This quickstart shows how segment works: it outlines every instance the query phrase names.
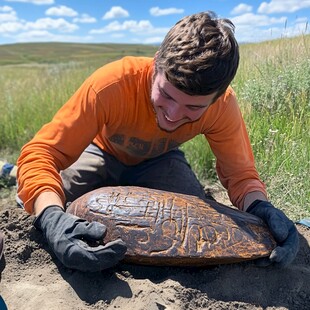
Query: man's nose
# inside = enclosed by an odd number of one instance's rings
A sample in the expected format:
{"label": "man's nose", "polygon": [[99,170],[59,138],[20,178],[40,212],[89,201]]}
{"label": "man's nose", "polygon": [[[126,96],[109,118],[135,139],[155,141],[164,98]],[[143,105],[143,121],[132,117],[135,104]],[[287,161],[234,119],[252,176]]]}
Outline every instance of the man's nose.
{"label": "man's nose", "polygon": [[181,106],[176,103],[175,103],[171,105],[167,111],[168,113],[167,117],[172,121],[178,121],[186,117],[185,111],[186,112],[184,107]]}

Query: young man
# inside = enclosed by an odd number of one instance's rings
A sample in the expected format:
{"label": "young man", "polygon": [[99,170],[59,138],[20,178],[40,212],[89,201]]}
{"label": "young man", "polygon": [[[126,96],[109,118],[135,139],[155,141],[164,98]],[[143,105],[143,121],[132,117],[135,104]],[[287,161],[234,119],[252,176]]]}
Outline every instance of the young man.
{"label": "young man", "polygon": [[90,247],[83,240],[99,240],[105,235],[105,227],[98,223],[88,223],[65,213],[63,209],[66,202],[72,201],[87,192],[99,187],[111,185],[133,185],[189,194],[205,199],[203,188],[193,173],[178,146],[199,134],[204,134],[216,157],[216,167],[219,178],[227,190],[232,203],[240,209],[257,215],[265,221],[279,244],[268,259],[264,259],[260,262],[265,265],[273,263],[280,266],[288,265],[295,258],[298,248],[298,235],[294,224],[268,201],[265,188],[257,173],[249,140],[234,92],[229,85],[236,73],[239,61],[238,45],[234,37],[234,26],[228,19],[218,19],[212,12],[204,12],[183,18],[169,31],[154,58],[136,57],[127,57],[104,66],[91,75],[57,113],[51,122],[42,127],[33,139],[23,147],[18,163],[18,196],[23,201],[26,211],[37,216],[34,225],[43,232],[50,246],[65,266],[85,271],[95,271],[111,267],[124,257],[126,246],[122,240],[116,240],[103,246]]}

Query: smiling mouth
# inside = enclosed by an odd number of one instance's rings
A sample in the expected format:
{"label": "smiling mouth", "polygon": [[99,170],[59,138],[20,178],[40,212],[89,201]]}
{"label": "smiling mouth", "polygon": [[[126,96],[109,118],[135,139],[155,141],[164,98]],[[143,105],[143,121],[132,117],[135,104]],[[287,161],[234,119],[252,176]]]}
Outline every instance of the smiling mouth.
{"label": "smiling mouth", "polygon": [[174,131],[179,127],[189,122],[182,119],[183,120],[178,120],[176,121],[171,119],[162,111],[161,116],[162,114],[162,121],[159,120],[159,118],[157,118],[157,123],[159,127],[160,128],[165,131],[169,132],[173,132]]}
{"label": "smiling mouth", "polygon": [[170,122],[174,123],[177,122],[171,119],[165,114],[164,115],[165,119],[169,121]]}
{"label": "smiling mouth", "polygon": [[171,123],[177,123],[183,120],[176,120],[170,119],[164,112],[163,114],[164,116],[167,121]]}

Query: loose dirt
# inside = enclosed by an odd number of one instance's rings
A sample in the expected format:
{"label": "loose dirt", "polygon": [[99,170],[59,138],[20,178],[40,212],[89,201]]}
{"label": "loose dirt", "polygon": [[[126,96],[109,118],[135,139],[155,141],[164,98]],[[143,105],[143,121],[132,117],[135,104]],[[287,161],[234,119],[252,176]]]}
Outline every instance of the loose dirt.
{"label": "loose dirt", "polygon": [[[33,218],[15,204],[15,189],[1,194],[0,207],[0,230],[5,234],[5,252],[0,264],[1,279],[0,292],[9,310],[32,309],[49,310],[124,309],[147,310],[224,309],[291,309],[302,310],[310,309],[310,287],[309,283],[310,275],[310,230],[303,226],[298,225],[301,245],[300,250],[293,264],[284,269],[256,267],[253,262],[214,266],[209,268],[185,268],[141,266],[125,264],[120,264],[113,269],[91,274],[86,274],[66,268],[61,264],[50,250],[40,233],[32,225]],[[220,188],[213,187],[209,189],[219,202],[227,203],[227,198]]]}

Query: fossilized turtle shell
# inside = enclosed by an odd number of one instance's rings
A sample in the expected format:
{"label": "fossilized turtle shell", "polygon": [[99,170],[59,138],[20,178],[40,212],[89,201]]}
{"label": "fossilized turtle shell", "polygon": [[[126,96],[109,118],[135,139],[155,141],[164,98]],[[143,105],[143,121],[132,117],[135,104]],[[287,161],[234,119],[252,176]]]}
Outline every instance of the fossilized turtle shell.
{"label": "fossilized turtle shell", "polygon": [[119,186],[115,187],[103,187],[86,194],[76,200],[68,207],[67,212],[89,221],[98,221],[107,226],[107,234],[104,240],[105,243],[120,238],[127,244],[128,249],[124,260],[131,263],[156,265],[193,266],[203,266],[207,265],[238,262],[268,256],[276,244],[269,231],[261,219],[255,216],[220,204],[211,200],[206,202],[194,196],[181,194],[146,188],[129,186],[125,187]]}

